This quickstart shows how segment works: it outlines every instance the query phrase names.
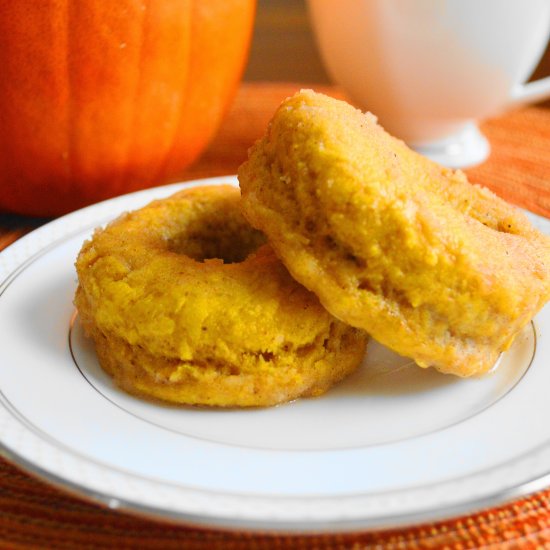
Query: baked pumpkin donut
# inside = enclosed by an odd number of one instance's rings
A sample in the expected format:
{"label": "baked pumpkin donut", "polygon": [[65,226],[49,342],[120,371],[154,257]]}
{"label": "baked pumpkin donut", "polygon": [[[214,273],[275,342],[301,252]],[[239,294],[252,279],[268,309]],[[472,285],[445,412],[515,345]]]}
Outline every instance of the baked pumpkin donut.
{"label": "baked pumpkin donut", "polygon": [[489,191],[469,183],[463,173],[443,168],[407,148],[405,144],[386,133],[371,114],[364,114],[346,103],[307,90],[283,102],[270,122],[266,135],[249,150],[249,160],[238,169],[244,214],[253,226],[263,231],[295,279],[317,294],[324,306],[340,320],[368,331],[375,339],[401,354],[412,358],[422,367],[433,366],[442,371],[468,377],[491,370],[498,356],[550,297],[550,239],[533,228],[525,216]]}
{"label": "baked pumpkin donut", "polygon": [[261,233],[250,227],[241,214],[239,190],[230,186],[212,186],[188,189],[122,216],[94,234],[81,250],[76,263],[79,282],[75,300],[83,326],[94,341],[100,363],[121,387],[131,393],[177,403],[223,406],[260,406],[271,405],[303,396],[319,395],[357,367],[364,356],[367,335],[331,317],[313,294],[292,279]]}

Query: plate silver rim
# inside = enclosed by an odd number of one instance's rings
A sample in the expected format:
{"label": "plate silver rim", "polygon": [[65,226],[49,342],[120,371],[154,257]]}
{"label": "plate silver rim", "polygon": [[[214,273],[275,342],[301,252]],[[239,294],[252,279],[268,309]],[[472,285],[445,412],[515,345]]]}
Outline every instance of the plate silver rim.
{"label": "plate silver rim", "polygon": [[[109,507],[153,519],[174,521],[188,525],[238,530],[243,529],[262,532],[269,531],[297,533],[344,532],[401,527],[441,520],[499,505],[530,494],[550,485],[550,469],[545,472],[523,482],[486,496],[439,509],[388,516],[382,515],[351,519],[337,519],[331,522],[324,519],[300,519],[296,521],[267,519],[262,520],[239,517],[231,518],[213,515],[198,514],[152,506],[121,497],[106,491],[93,490],[45,469],[29,460],[0,440],[0,454],[26,471],[58,487]],[[31,254],[6,276],[0,287],[2,291],[12,278],[36,254]],[[184,183],[200,185],[234,181],[234,175]],[[34,231],[23,239],[41,231],[47,231],[52,224],[63,223],[64,219],[76,216],[76,212],[54,221]],[[45,247],[41,248],[42,254],[57,246],[58,242],[68,238],[67,232],[62,238],[53,240]],[[99,204],[116,203],[129,195],[125,195]],[[131,195],[149,195],[155,191],[148,189]],[[158,189],[178,189],[182,184],[175,184]],[[530,454],[548,446],[546,442]],[[13,245],[0,254],[9,254]],[[95,209],[98,205],[93,205],[83,210]],[[84,226],[77,229],[79,232],[88,229]],[[7,408],[3,407],[4,411],[10,414]],[[240,495],[235,498],[242,498],[247,496]],[[44,440],[45,445],[52,444]],[[520,460],[525,457],[516,457]]]}

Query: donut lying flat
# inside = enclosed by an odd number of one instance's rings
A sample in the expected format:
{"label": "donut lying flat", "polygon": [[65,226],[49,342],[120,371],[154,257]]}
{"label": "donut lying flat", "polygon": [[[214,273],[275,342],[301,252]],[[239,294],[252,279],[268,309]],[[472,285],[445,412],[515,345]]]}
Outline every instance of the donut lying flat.
{"label": "donut lying flat", "polygon": [[249,152],[249,160],[238,170],[245,215],[253,226],[262,230],[293,276],[318,296],[325,307],[340,320],[365,330],[382,343],[401,354],[412,358],[422,367],[433,366],[442,371],[467,376],[488,371],[517,334],[550,297],[550,240],[533,228],[523,214],[488,191],[468,183],[462,172],[448,170],[418,155],[383,130],[371,114],[364,114],[345,103],[305,90],[284,102],[274,115],[266,134]]}
{"label": "donut lying flat", "polygon": [[93,236],[83,247],[76,262],[79,284],[75,300],[84,329],[93,338],[101,365],[123,389],[132,393],[177,403],[224,406],[264,406],[322,393],[358,366],[365,352],[366,334],[331,317],[313,294],[292,279],[261,233],[251,228],[240,213],[239,190],[230,186],[213,186],[185,190],[167,199],[154,202],[140,210],[124,215]]}

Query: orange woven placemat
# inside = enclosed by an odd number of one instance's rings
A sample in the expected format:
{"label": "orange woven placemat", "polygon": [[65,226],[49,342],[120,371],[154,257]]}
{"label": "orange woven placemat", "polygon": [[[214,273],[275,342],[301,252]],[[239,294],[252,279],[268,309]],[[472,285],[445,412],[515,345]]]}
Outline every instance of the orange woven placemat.
{"label": "orange woven placemat", "polygon": [[41,548],[78,549],[125,549],[246,550],[299,549],[304,548],[350,550],[384,550],[497,548],[508,549],[550,548],[550,489],[512,504],[467,517],[401,530],[340,535],[296,536],[215,531],[177,526],[140,519],[81,501],[33,479],[0,459],[0,548],[21,549]]}
{"label": "orange woven placemat", "polygon": [[[349,549],[398,550],[438,548],[459,550],[473,548],[502,549],[550,549],[550,489],[503,506],[452,520],[390,531],[306,536],[215,531],[156,522],[113,511],[71,496],[37,480],[0,458],[0,549],[60,548],[65,549],[107,548],[232,550],[247,549]],[[482,165],[467,171],[471,180],[485,185],[512,202],[550,217],[550,105],[541,105],[523,109],[490,119],[481,126],[492,145],[492,156]],[[183,175],[183,179],[234,173],[245,157],[248,146],[262,133],[269,118],[279,102],[298,88],[296,84],[248,84],[242,86],[234,105],[217,137],[202,158]],[[0,249],[43,221],[0,214]],[[322,88],[326,92],[340,96],[336,89]]]}

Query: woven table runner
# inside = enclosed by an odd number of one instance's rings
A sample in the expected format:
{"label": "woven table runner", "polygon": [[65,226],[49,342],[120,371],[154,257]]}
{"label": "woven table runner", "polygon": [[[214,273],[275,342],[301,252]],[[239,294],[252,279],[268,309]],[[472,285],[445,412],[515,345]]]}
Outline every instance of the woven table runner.
{"label": "woven table runner", "polygon": [[[396,550],[445,548],[450,549],[488,548],[501,549],[550,549],[550,489],[468,516],[404,529],[348,534],[327,534],[306,536],[222,531],[158,522],[110,510],[68,494],[32,477],[0,458],[0,549],[62,548],[67,549],[105,548],[172,549],[299,549],[303,548]],[[487,120],[480,126],[493,147],[490,158],[481,165],[466,171],[471,181],[485,185],[507,200],[542,215],[550,217],[550,103],[522,108]],[[182,180],[236,173],[237,166],[245,159],[247,148],[262,134],[269,119],[280,101],[301,87],[296,84],[243,84],[223,125],[214,141],[198,162],[182,175]],[[0,213],[0,249],[46,221]],[[319,91],[342,97],[335,88],[315,87]]]}

